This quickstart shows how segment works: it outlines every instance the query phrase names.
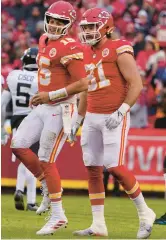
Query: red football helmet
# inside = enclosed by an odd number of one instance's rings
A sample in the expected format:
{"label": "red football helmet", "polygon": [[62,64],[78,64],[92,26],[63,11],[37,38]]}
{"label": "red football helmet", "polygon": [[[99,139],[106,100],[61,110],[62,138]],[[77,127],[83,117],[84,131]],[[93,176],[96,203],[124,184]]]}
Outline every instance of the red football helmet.
{"label": "red football helmet", "polygon": [[[105,37],[107,33],[109,33],[113,32],[114,28],[113,18],[111,14],[107,11],[105,9],[99,8],[94,8],[87,10],[83,15],[82,19],[79,25],[80,25],[81,30],[80,37],[82,43],[86,43],[91,45],[95,45],[98,42],[104,37]],[[89,29],[88,27],[89,25]]]}
{"label": "red football helmet", "polygon": [[[44,31],[46,32],[49,39],[55,40],[62,36],[67,34],[68,30],[76,19],[76,12],[71,4],[67,2],[63,1],[59,1],[54,3],[48,8],[48,9],[45,14],[44,25]],[[62,20],[65,24],[62,26],[56,26],[52,24],[49,23],[50,19],[50,17],[58,20]],[[51,26],[54,30],[54,33],[49,33],[49,28],[51,28]]]}

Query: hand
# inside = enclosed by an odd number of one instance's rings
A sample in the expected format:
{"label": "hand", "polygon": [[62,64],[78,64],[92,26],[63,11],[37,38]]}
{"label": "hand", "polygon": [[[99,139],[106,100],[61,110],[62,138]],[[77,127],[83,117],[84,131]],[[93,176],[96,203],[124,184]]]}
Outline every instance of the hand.
{"label": "hand", "polygon": [[49,92],[40,92],[36,94],[31,98],[30,102],[30,106],[36,106],[40,104],[48,103],[50,100],[49,96]]}
{"label": "hand", "polygon": [[123,115],[118,109],[117,111],[116,111],[111,114],[110,115],[105,121],[105,126],[106,124],[107,129],[112,130],[110,129],[115,129],[122,121],[124,116]]}
{"label": "hand", "polygon": [[68,137],[68,140],[72,147],[74,144],[74,142],[78,141],[77,140],[76,135],[79,129],[80,125],[80,123],[76,122],[74,126],[72,127],[71,132]]}

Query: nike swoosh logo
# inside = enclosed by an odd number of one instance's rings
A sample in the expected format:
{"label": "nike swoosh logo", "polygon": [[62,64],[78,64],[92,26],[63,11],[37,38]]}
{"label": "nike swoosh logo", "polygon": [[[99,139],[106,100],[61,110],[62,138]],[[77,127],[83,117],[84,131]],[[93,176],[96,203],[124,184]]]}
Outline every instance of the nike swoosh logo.
{"label": "nike swoosh logo", "polygon": [[52,114],[52,116],[56,116],[61,114]]}
{"label": "nike swoosh logo", "polygon": [[75,46],[70,48],[72,49],[71,50],[75,49],[77,47]]}

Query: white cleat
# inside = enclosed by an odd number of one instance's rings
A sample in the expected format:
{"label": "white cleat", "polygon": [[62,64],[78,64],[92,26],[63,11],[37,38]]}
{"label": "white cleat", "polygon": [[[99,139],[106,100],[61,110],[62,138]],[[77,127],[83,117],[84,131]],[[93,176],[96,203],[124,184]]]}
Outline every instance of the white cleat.
{"label": "white cleat", "polygon": [[75,231],[74,230],[73,235],[78,236],[108,236],[108,233],[106,225],[102,225],[104,224],[100,225],[97,226],[93,224],[90,226],[92,227],[82,230]]}
{"label": "white cleat", "polygon": [[60,219],[55,218],[55,216],[51,216],[49,220],[40,230],[35,233],[38,235],[49,235],[54,233],[60,229],[67,227],[68,221],[66,217],[65,217],[61,219]]}
{"label": "white cleat", "polygon": [[45,212],[49,210],[50,208],[50,204],[51,202],[48,196],[43,196],[43,199],[41,203],[36,212],[37,215],[40,215]]}
{"label": "white cleat", "polygon": [[139,229],[137,235],[137,239],[146,239],[151,235],[153,224],[156,218],[156,214],[154,213],[152,209],[149,208],[145,215],[145,216],[140,218],[140,224]]}

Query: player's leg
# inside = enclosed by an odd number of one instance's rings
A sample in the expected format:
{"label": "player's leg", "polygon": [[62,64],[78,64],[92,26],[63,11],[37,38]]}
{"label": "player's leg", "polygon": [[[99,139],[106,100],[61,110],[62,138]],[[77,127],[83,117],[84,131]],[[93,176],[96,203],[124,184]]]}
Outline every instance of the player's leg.
{"label": "player's leg", "polygon": [[44,129],[43,129],[40,141],[39,157],[41,162],[42,169],[43,169],[47,184],[48,188],[49,195],[51,203],[51,217],[48,222],[44,225],[42,229],[37,232],[37,235],[44,235],[53,233],[59,229],[66,226],[68,221],[64,213],[62,205],[61,192],[61,183],[59,174],[56,166],[55,161],[67,137],[67,134],[64,134],[63,128],[62,115],[62,110],[60,105],[56,106],[48,106],[46,115],[44,121]]}
{"label": "player's leg", "polygon": [[[16,209],[23,210],[24,210],[24,206],[23,195],[24,190],[25,182],[27,182],[27,200],[28,198],[27,210],[31,210],[33,211],[37,210],[37,208],[36,201],[33,200],[34,196],[36,198],[36,179],[31,172],[22,164],[24,163],[20,163],[18,167],[17,174],[17,179],[16,190],[14,196],[15,205]],[[18,116],[16,115],[12,117],[11,126],[12,126],[12,130],[13,138],[19,126],[25,117],[27,117],[23,115],[21,116]],[[31,150],[35,153],[37,154],[39,145],[40,144],[36,143],[31,146]],[[12,154],[12,160],[16,158],[14,154]],[[35,193],[35,196],[32,195],[34,195]]]}
{"label": "player's leg", "polygon": [[21,163],[20,163],[17,170],[17,177],[16,190],[14,195],[15,207],[18,210],[24,210],[24,201],[23,197],[25,182],[25,168],[26,170],[25,166]]}
{"label": "player's leg", "polygon": [[[155,220],[155,224],[164,225],[166,225],[166,213],[164,214],[159,218]],[[164,173],[165,187],[165,200],[166,198],[166,157],[165,155],[163,167]]]}
{"label": "player's leg", "polygon": [[[14,194],[15,209],[16,208],[18,210],[24,210],[24,195],[25,178],[25,166],[21,163],[20,163],[17,169],[17,175],[16,190]],[[17,129],[24,118],[26,116],[18,117],[12,116],[11,120],[12,134],[14,136],[16,132]],[[12,155],[12,162],[14,162],[16,161],[16,157],[13,153]],[[16,119],[17,117],[17,121]]]}
{"label": "player's leg", "polygon": [[104,134],[104,164],[107,169],[119,182],[123,187],[126,192],[135,205],[137,210],[140,222],[140,227],[137,234],[137,238],[144,238],[149,236],[151,232],[154,220],[156,215],[147,205],[142,194],[138,183],[132,172],[129,171],[123,164],[124,155],[129,127],[130,122],[129,117],[129,113],[128,113],[121,124],[117,128],[110,131],[104,127],[103,136]]}
{"label": "player's leg", "polygon": [[[38,207],[38,205],[36,203],[36,179],[32,173],[26,168],[25,174],[26,178],[27,188],[27,206],[26,210],[35,211],[37,211]],[[38,142],[34,144],[29,148],[33,151],[33,154],[34,152],[37,156],[39,147],[39,142]]]}
{"label": "player's leg", "polygon": [[43,171],[42,171],[38,157],[29,149],[31,145],[38,141],[43,127],[43,123],[42,121],[37,114],[37,111],[40,106],[39,106],[31,112],[22,122],[17,130],[17,131],[14,137],[13,137],[11,145],[12,151],[21,162],[33,173],[36,178],[39,178],[39,180],[43,178]]}
{"label": "player's leg", "polygon": [[40,165],[40,162],[37,156],[30,148],[33,144],[39,141],[40,136],[44,125],[42,119],[40,115],[43,110],[43,107],[44,106],[40,105],[34,109],[22,122],[17,130],[17,131],[14,137],[13,137],[11,146],[13,152],[16,156],[33,174],[41,183],[43,191],[45,195],[48,195],[48,191],[45,179],[44,178],[44,174],[42,169]]}
{"label": "player's leg", "polygon": [[36,204],[36,182],[37,180],[31,172],[26,168],[25,177],[26,175],[27,191],[27,206],[26,210],[35,211],[39,208],[38,207]]}
{"label": "player's leg", "polygon": [[96,118],[100,115],[94,114],[96,115],[87,113],[84,122],[82,130],[81,140],[81,144],[83,153],[83,160],[87,170],[88,174],[88,187],[93,219],[92,225],[88,229],[76,231],[75,230],[74,235],[87,236],[91,235],[100,236],[107,236],[108,234],[104,216],[104,205],[105,193],[103,179],[103,144],[102,135],[101,131],[98,126],[101,119]]}

